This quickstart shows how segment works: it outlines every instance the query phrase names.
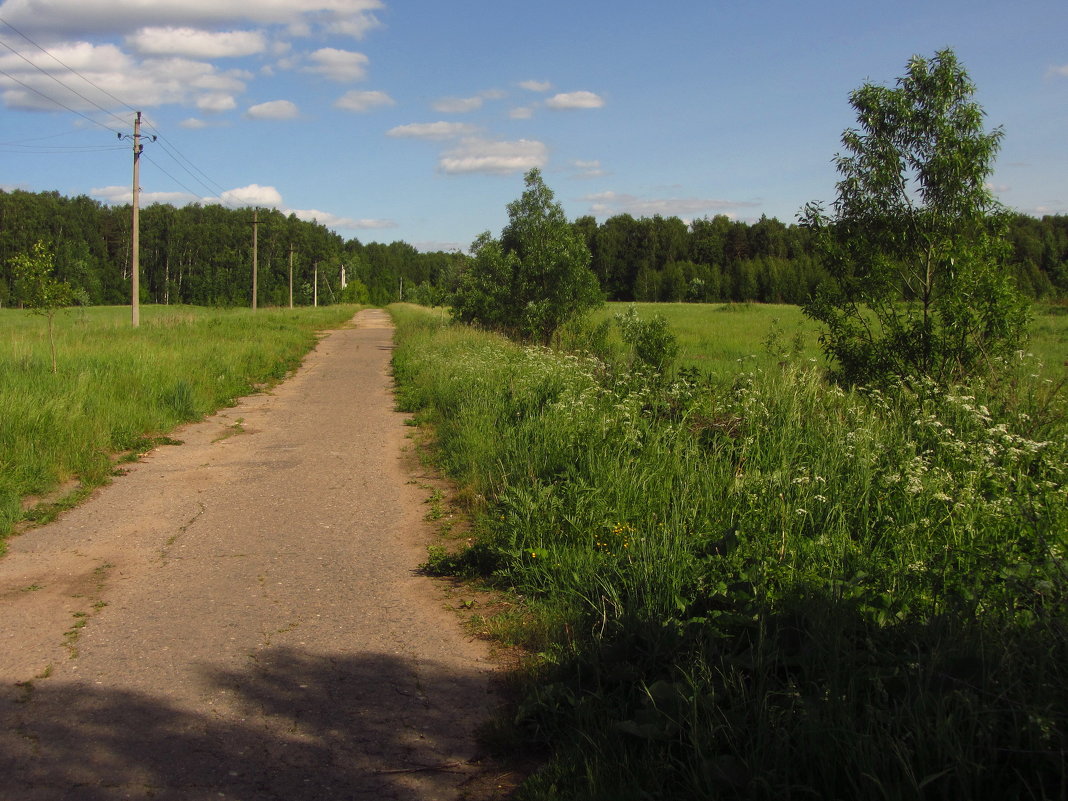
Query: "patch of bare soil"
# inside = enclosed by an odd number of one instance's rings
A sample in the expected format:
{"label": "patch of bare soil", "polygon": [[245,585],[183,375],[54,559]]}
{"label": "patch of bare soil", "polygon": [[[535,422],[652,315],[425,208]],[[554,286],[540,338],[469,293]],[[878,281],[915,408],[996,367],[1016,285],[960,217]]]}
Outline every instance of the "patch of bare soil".
{"label": "patch of bare soil", "polygon": [[506,794],[516,778],[486,761],[474,734],[501,702],[486,642],[464,633],[447,603],[447,590],[417,573],[431,532],[421,483],[402,462],[405,426],[393,406],[389,370],[392,330],[386,313],[367,309],[348,327],[326,336],[291,380],[176,434],[183,445],[152,450],[123,476],[57,521],[14,538],[0,564],[0,798],[35,799],[410,799],[497,798]]}

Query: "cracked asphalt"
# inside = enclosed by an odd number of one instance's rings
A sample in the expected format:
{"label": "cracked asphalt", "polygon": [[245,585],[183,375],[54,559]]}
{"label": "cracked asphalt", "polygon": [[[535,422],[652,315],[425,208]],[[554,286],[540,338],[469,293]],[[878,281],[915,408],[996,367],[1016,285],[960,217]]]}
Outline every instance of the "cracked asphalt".
{"label": "cracked asphalt", "polygon": [[423,519],[428,488],[406,458],[403,416],[394,410],[389,369],[393,333],[386,313],[364,309],[349,327],[327,334],[294,377],[173,435],[184,444],[158,448],[61,520],[13,538],[0,565],[0,799],[7,801],[126,799],[426,799],[489,798],[504,791],[481,758],[474,732],[499,704],[486,644],[464,635],[439,586],[416,572],[431,533]]}

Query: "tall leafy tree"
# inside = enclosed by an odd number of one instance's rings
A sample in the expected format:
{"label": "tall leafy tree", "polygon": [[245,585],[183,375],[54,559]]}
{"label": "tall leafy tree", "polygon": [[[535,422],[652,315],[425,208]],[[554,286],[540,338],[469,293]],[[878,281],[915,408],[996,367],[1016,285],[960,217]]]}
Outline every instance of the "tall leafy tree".
{"label": "tall leafy tree", "polygon": [[942,383],[963,378],[987,363],[990,358],[1016,348],[1025,330],[1026,308],[1005,268],[1007,215],[986,186],[1003,131],[984,131],[982,109],[972,98],[974,86],[953,52],[946,48],[928,59],[915,55],[894,88],[866,84],[852,93],[850,101],[857,114],[858,126],[843,133],[844,153],[835,157],[840,179],[831,216],[818,204],[807,205],[802,220],[817,233],[817,243],[832,277],[805,307],[806,313],[826,326],[822,342],[848,381],[870,382],[896,376],[911,383],[922,377]]}
{"label": "tall leafy tree", "polygon": [[498,241],[486,233],[478,238],[472,248],[474,258],[459,283],[453,302],[453,316],[460,321],[479,324],[522,338],[548,344],[559,327],[574,316],[599,305],[603,300],[596,277],[590,268],[591,255],[584,238],[567,220],[562,208],[536,168],[525,175],[526,189],[518,200],[507,205],[509,220]]}

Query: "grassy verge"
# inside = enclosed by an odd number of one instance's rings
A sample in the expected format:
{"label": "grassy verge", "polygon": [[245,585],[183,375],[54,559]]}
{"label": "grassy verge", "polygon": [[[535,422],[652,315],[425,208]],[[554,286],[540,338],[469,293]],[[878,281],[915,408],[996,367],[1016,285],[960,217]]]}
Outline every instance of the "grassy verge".
{"label": "grassy verge", "polygon": [[44,319],[16,310],[0,310],[0,538],[9,533],[16,521],[43,511],[26,513],[21,507],[24,497],[46,494],[76,479],[82,490],[104,482],[113,470],[114,454],[149,448],[176,425],[202,417],[263,384],[279,380],[297,364],[314,343],[316,330],[338,325],[352,315],[356,308],[339,306],[316,309],[246,311],[152,306],[143,308],[141,328],[130,328],[127,308],[90,308],[56,316],[58,373],[52,374]]}
{"label": "grassy verge", "polygon": [[439,571],[480,576],[515,594],[523,609],[497,625],[536,654],[514,720],[515,742],[546,749],[552,759],[520,789],[520,799],[842,798],[1068,798],[1068,560],[1068,430],[1063,403],[1025,367],[1007,365],[998,383],[928,397],[846,392],[830,387],[804,357],[774,367],[724,371],[723,379],[659,379],[594,359],[520,346],[401,309],[395,367],[404,405],[436,430],[437,462],[460,483],[475,518],[476,544],[459,554],[438,553],[430,565]]}

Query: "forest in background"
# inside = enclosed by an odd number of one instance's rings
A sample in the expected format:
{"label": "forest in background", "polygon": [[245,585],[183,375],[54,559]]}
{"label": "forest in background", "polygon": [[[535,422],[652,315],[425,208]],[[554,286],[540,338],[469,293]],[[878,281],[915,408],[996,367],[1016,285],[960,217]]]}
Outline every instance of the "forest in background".
{"label": "forest in background", "polygon": [[[362,244],[358,239],[346,240],[319,223],[304,221],[276,210],[258,208],[258,303],[262,306],[288,305],[290,249],[292,245],[294,304],[312,305],[314,292],[313,283],[318,267],[320,305],[343,300],[383,304],[397,300],[403,281],[405,296],[420,284],[430,288],[444,284],[462,255],[442,252],[422,253],[404,242]],[[131,206],[108,206],[85,196],[67,198],[55,192],[33,193],[18,190],[0,193],[0,306],[17,304],[8,260],[16,254],[30,252],[35,242],[44,241],[55,254],[56,277],[72,284],[92,306],[130,303]],[[140,210],[139,254],[141,302],[229,307],[250,305],[252,262],[252,210],[210,205],[175,206],[155,203]],[[343,298],[340,285],[342,267],[351,286]]]}
{"label": "forest in background", "polygon": [[[826,275],[804,227],[765,217],[751,224],[720,215],[687,223],[676,217],[635,218],[624,213],[599,222],[589,215],[572,222],[590,247],[594,271],[608,300],[630,301],[802,303]],[[469,260],[459,252],[421,252],[407,242],[363,243],[354,238],[346,240],[323,225],[270,209],[258,209],[258,304],[280,306],[288,304],[290,248],[293,252],[294,303],[312,304],[317,266],[320,304],[344,300],[383,304],[401,299],[428,304],[442,303]],[[128,304],[131,207],[106,205],[85,196],[69,198],[54,192],[36,193],[0,190],[0,306],[17,305],[8,260],[41,240],[54,250],[57,277],[72,284],[89,305]],[[239,306],[250,304],[253,211],[212,205],[174,206],[156,203],[140,211],[141,300],[146,303]],[[1037,299],[1068,298],[1068,214],[1035,218],[1017,213],[1010,218],[1010,265],[1024,294]],[[340,283],[342,266],[350,286],[342,295]]]}
{"label": "forest in background", "polygon": [[[686,223],[675,217],[634,218],[627,214],[611,217],[599,225],[593,217],[581,217],[573,224],[583,233],[592,253],[592,266],[609,300],[658,301],[803,303],[827,273],[813,251],[810,232],[802,226],[764,217],[752,224],[719,215]],[[1009,229],[1010,263],[1022,291],[1031,298],[1048,298],[1068,296],[1068,216],[1046,216],[1040,219],[1017,213],[1011,217]]]}

